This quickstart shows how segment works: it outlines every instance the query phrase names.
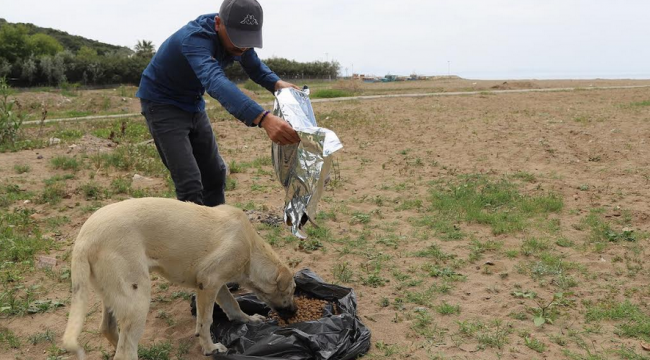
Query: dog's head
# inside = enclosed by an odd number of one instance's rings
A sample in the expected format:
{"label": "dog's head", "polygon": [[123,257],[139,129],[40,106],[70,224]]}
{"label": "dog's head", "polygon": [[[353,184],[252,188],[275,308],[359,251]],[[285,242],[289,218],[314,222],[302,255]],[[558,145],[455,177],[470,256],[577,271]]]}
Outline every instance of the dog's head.
{"label": "dog's head", "polygon": [[289,318],[295,314],[297,310],[294,300],[294,294],[296,285],[292,274],[288,267],[281,265],[275,268],[276,272],[271,272],[262,278],[267,278],[261,281],[253,282],[250,286],[258,297],[273,309],[283,318]]}

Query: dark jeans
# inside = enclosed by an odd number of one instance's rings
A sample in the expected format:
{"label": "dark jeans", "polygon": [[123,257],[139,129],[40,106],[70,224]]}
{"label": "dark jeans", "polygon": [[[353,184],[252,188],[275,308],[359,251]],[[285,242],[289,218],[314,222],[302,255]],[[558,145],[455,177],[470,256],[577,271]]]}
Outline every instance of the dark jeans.
{"label": "dark jeans", "polygon": [[163,162],[170,172],[175,185],[177,198],[182,201],[190,201],[201,205],[216,206],[225,203],[226,167],[220,155],[210,122],[205,111],[193,113],[185,111],[175,106],[157,103],[141,99],[142,114],[145,116],[148,127]]}

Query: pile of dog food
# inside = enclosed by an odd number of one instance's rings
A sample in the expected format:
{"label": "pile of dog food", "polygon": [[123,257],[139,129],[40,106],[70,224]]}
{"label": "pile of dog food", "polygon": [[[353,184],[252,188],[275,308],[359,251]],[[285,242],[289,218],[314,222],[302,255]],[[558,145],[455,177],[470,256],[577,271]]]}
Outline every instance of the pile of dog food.
{"label": "pile of dog food", "polygon": [[323,316],[323,311],[328,302],[325,300],[316,299],[303,296],[296,296],[294,299],[297,310],[294,316],[288,319],[282,319],[276,311],[271,311],[269,316],[270,318],[278,321],[279,326],[284,326],[295,323],[317,320]]}

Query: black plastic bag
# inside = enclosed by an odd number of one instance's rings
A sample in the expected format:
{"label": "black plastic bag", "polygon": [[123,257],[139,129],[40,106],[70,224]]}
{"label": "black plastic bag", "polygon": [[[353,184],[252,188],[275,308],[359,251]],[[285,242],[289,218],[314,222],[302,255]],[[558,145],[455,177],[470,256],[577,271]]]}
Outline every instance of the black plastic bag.
{"label": "black plastic bag", "polygon": [[[219,306],[215,304],[211,333],[214,339],[228,348],[228,354],[214,354],[212,359],[227,360],[275,360],[280,359],[303,360],[343,360],[354,359],[366,353],[370,346],[370,331],[358,318],[356,312],[356,298],[352,289],[326,283],[309,269],[303,269],[295,275],[296,295],[302,295],[325,300],[336,304],[339,314],[334,314],[333,306],[327,304],[322,319],[292,324],[282,327],[270,320],[261,324],[245,324],[229,321]],[[250,315],[255,313],[268,316],[270,309],[252,293],[235,297],[243,311]],[[192,305],[192,315],[196,313],[194,299]]]}

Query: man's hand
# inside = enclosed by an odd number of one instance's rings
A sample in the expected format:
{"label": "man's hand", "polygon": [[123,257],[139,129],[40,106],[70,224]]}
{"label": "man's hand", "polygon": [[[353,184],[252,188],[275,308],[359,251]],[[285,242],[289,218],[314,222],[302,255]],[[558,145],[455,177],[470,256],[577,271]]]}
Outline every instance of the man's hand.
{"label": "man's hand", "polygon": [[275,143],[279,145],[286,145],[298,143],[301,141],[297,133],[291,126],[288,122],[279,117],[269,113],[263,121],[261,126],[266,130],[267,134],[271,140]]}
{"label": "man's hand", "polygon": [[282,80],[278,80],[275,84],[275,91],[276,91],[283,88],[293,88],[297,90],[301,90],[299,87],[293,84]]}

